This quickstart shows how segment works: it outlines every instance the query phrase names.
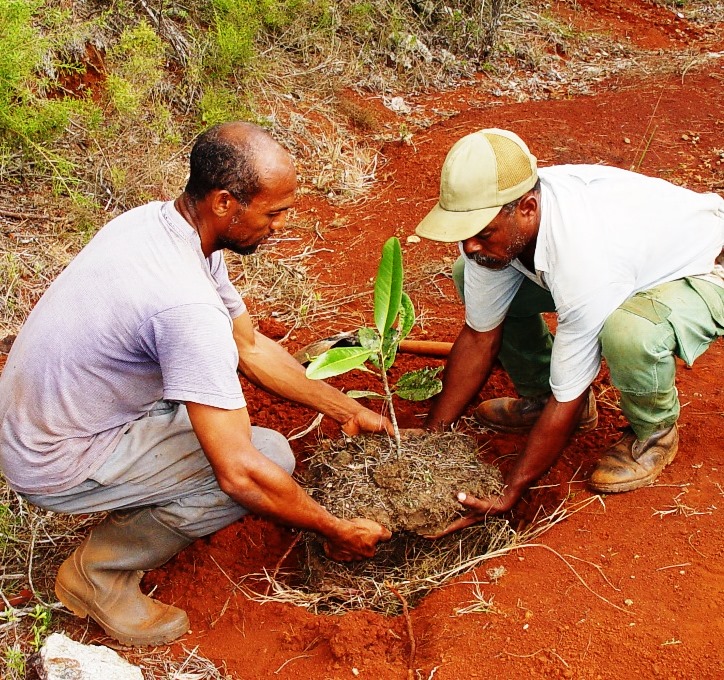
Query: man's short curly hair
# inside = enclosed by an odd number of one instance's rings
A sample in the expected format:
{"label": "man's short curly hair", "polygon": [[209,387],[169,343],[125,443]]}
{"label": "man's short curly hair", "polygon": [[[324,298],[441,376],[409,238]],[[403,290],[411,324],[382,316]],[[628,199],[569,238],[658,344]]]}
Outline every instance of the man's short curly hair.
{"label": "man's short curly hair", "polygon": [[190,175],[184,192],[194,201],[202,200],[212,190],[226,190],[242,203],[248,205],[253,197],[261,190],[261,184],[256,159],[256,149],[246,140],[238,140],[230,141],[225,133],[224,123],[210,128],[199,136],[194,144],[190,156]]}

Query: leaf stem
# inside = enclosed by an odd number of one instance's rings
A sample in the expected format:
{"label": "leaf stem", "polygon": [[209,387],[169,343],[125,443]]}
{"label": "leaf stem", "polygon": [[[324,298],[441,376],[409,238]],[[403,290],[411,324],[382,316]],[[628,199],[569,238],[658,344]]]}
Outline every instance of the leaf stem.
{"label": "leaf stem", "polygon": [[392,398],[392,393],[389,384],[385,368],[385,357],[381,350],[379,354],[380,364],[380,373],[382,380],[387,402],[389,407],[390,417],[393,427],[398,457],[399,457],[401,450],[401,439]]}

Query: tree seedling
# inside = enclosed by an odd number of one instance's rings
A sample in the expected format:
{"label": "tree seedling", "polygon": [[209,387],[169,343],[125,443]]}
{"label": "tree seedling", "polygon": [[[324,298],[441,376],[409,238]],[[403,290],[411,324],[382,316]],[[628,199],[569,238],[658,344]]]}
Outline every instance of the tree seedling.
{"label": "tree seedling", "polygon": [[376,374],[381,380],[385,394],[372,391],[351,391],[347,394],[354,398],[364,397],[382,399],[387,403],[394,430],[398,453],[401,447],[400,434],[392,399],[393,395],[409,400],[417,401],[430,398],[442,389],[442,382],[436,377],[442,367],[421,369],[403,374],[392,389],[389,383],[387,373],[394,363],[400,342],[410,333],[416,317],[411,299],[403,290],[403,270],[401,246],[398,238],[392,237],[384,244],[374,287],[374,328],[366,327],[361,328],[357,331],[360,347],[339,347],[328,350],[314,359],[306,369],[306,376],[313,379],[323,379],[335,376],[357,369]]}

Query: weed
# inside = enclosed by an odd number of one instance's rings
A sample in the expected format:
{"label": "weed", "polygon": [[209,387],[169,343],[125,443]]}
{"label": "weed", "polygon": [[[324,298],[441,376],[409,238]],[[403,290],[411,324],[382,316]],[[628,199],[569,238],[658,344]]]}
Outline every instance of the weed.
{"label": "weed", "polygon": [[17,644],[6,649],[4,655],[4,660],[6,668],[8,672],[8,680],[20,680],[25,677],[26,666],[25,655]]}
{"label": "weed", "polygon": [[37,603],[33,610],[29,615],[33,621],[31,631],[33,638],[32,645],[35,651],[39,650],[51,624],[52,614],[52,610]]}

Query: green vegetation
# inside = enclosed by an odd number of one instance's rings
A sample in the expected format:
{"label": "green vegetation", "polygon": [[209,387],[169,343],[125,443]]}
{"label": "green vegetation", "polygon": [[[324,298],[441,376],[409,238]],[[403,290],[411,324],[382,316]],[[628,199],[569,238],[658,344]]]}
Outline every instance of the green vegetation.
{"label": "green vegetation", "polygon": [[70,5],[60,0],[0,0],[0,176],[8,180],[49,179],[55,193],[68,196],[75,202],[121,210],[151,197],[147,187],[158,185],[164,170],[157,167],[201,128],[225,120],[241,118],[271,126],[276,122],[276,100],[295,89],[294,79],[321,87],[320,98],[352,83],[385,90],[391,83],[432,84],[441,75],[460,77],[489,53],[502,8],[512,0],[466,0],[445,3],[396,0],[204,0],[186,5],[173,2],[157,6],[114,0],[102,7],[85,0]]}

